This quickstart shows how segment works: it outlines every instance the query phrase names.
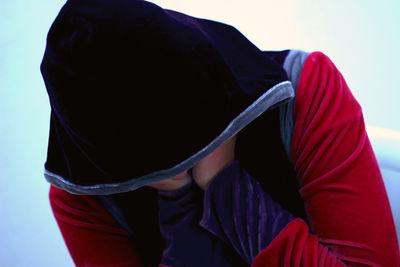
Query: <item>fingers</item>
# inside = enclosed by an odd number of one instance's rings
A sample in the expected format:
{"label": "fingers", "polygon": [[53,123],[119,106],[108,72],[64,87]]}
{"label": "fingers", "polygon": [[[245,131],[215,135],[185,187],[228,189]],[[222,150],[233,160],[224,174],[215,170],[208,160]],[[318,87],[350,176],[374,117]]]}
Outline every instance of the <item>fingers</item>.
{"label": "fingers", "polygon": [[147,186],[157,189],[157,190],[170,191],[176,190],[192,182],[192,179],[191,174],[187,171],[184,172],[172,178],[149,184]]}
{"label": "fingers", "polygon": [[206,189],[214,177],[227,165],[234,160],[234,156],[236,136],[233,136],[211,153],[195,165],[192,169],[192,173],[193,179],[198,186],[204,190]]}
{"label": "fingers", "polygon": [[235,156],[234,157],[235,148],[236,136],[233,136],[204,158],[193,167],[190,172],[188,170],[172,178],[171,178],[150,184],[146,186],[152,187],[159,190],[169,191],[176,190],[190,183],[194,180],[197,185],[204,190],[206,189],[214,177],[227,165],[234,160]]}

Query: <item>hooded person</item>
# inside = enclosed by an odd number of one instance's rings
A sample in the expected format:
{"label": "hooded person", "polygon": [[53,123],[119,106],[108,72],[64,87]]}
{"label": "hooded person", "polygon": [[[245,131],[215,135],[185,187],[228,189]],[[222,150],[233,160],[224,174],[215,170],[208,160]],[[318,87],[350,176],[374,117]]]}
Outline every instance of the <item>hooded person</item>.
{"label": "hooded person", "polygon": [[[307,53],[299,50],[261,51],[233,27],[220,22],[192,17],[145,1],[131,0],[68,0],[59,13],[49,31],[41,69],[51,106],[50,132],[45,177],[51,183],[50,198],[54,214],[75,264],[81,266],[183,266],[338,266],[363,264],[389,266],[400,264],[397,239],[390,207],[377,163],[366,134],[361,109],[334,64],[321,52]],[[209,186],[200,190],[198,175],[215,161],[214,154],[230,143],[231,159],[218,165],[217,172],[208,178]],[[151,186],[182,174],[189,174],[189,182],[173,191],[158,190]]]}

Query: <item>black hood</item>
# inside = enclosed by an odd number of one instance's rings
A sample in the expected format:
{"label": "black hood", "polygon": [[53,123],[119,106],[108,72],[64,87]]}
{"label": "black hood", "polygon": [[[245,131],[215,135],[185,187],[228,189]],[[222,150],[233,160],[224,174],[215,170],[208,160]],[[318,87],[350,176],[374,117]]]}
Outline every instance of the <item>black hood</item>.
{"label": "black hood", "polygon": [[150,2],[131,0],[69,0],[63,7],[49,30],[46,48],[41,67],[51,106],[51,122],[47,161],[45,165],[45,177],[49,182],[72,193],[89,194],[111,194],[133,190],[149,183],[172,177],[191,167],[262,113],[293,96],[293,89],[282,66],[269,58],[233,27],[219,22],[196,18],[171,10],[164,9]]}

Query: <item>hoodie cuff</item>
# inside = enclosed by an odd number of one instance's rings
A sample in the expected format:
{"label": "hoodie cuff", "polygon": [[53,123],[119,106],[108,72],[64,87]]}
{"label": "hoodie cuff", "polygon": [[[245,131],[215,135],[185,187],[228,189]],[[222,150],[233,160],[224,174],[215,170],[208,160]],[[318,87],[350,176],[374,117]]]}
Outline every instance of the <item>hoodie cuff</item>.
{"label": "hoodie cuff", "polygon": [[247,263],[251,264],[256,256],[265,248],[294,217],[272,200],[268,194],[264,192],[260,184],[241,167],[238,161],[233,161],[221,171],[217,175],[210,184],[204,196],[204,208],[200,224],[203,228],[217,236],[220,239],[230,244]]}

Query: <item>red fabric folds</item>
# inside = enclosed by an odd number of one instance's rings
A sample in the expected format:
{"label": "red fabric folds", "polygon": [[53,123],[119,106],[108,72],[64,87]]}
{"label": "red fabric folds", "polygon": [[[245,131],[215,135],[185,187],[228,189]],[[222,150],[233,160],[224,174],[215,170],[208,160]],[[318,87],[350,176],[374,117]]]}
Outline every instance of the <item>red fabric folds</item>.
{"label": "red fabric folds", "polygon": [[119,225],[92,196],[74,195],[51,185],[49,196],[52,209],[66,244],[76,266],[81,267],[93,267],[97,266],[108,267],[142,267],[146,266],[142,262],[129,236]]}
{"label": "red fabric folds", "polygon": [[[382,177],[365,129],[361,107],[354,98],[340,73],[328,57],[318,51],[309,55],[304,65],[298,85],[295,106],[291,159],[297,173],[310,226],[300,219],[292,220],[254,260],[252,267],[274,266],[376,266],[393,267],[400,266],[399,248],[392,215]],[[144,266],[129,236],[93,197],[73,195],[52,186],[50,192],[50,199],[53,211],[68,248],[77,266]]]}
{"label": "red fabric folds", "polygon": [[295,103],[294,122],[294,130],[292,142],[292,160],[301,186],[300,193],[304,200],[306,210],[310,223],[310,230],[314,235],[309,234],[305,223],[299,219],[290,223],[256,259],[252,266],[344,266],[344,262],[348,266],[384,266],[391,267],[400,266],[399,248],[389,202],[378,165],[366,132],[361,108],[351,93],[343,77],[328,57],[318,51],[308,56],[304,64],[298,85]]}
{"label": "red fabric folds", "polygon": [[332,253],[328,252],[328,248],[318,243],[317,237],[309,234],[309,228],[302,219],[296,219],[288,224],[281,232],[271,243],[268,247],[261,252],[255,259],[251,267],[279,266],[280,267],[303,266],[312,267],[320,266],[327,267],[332,267],[347,266],[342,262]]}

